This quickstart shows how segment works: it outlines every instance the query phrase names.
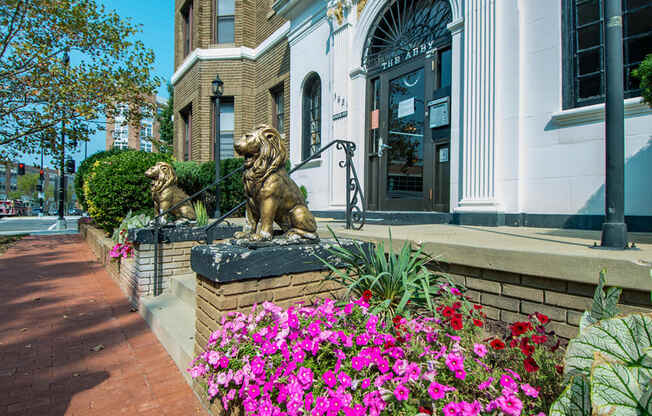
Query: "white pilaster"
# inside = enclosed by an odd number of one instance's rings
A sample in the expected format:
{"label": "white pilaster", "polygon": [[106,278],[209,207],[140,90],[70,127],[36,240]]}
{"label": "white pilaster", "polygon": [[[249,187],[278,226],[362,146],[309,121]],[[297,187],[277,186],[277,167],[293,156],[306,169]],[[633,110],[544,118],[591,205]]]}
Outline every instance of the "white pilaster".
{"label": "white pilaster", "polygon": [[503,210],[496,198],[496,175],[495,154],[496,146],[495,123],[495,87],[496,83],[495,64],[496,44],[495,40],[496,26],[495,0],[467,0],[464,12],[464,76],[462,138],[462,174],[461,199],[456,211],[492,212]]}
{"label": "white pilaster", "polygon": [[451,127],[450,150],[450,207],[451,211],[455,210],[460,199],[460,181],[461,177],[460,160],[461,141],[460,127],[463,121],[462,116],[462,83],[464,79],[464,65],[462,59],[462,50],[464,30],[464,21],[461,17],[449,23],[448,28],[451,33],[452,39],[451,52],[452,50],[451,69]]}

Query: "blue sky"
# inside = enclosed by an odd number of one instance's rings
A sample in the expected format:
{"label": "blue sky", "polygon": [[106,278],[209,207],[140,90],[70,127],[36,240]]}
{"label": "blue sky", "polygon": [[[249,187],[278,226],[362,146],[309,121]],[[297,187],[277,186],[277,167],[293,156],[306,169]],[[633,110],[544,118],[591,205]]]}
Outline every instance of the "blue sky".
{"label": "blue sky", "polygon": [[[168,99],[167,84],[173,73],[174,59],[174,0],[97,0],[99,4],[104,4],[106,8],[116,10],[118,14],[124,18],[130,17],[132,22],[141,24],[141,32],[137,36],[146,46],[154,51],[156,59],[154,66],[154,74],[163,80],[157,95]],[[92,137],[88,144],[88,156],[98,151],[105,150],[105,131],[99,131]],[[78,165],[84,158],[84,145],[80,143],[78,152],[72,154]],[[40,155],[30,155],[23,161],[30,164],[40,164]],[[44,164],[50,168],[50,162],[46,160]]]}

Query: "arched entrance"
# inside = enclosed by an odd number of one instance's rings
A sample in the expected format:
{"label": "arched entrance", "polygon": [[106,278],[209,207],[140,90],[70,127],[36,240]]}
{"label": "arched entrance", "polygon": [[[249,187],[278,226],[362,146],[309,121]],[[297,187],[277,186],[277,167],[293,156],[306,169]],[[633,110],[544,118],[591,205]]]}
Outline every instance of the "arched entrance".
{"label": "arched entrance", "polygon": [[373,210],[430,211],[448,212],[450,196],[450,124],[451,68],[451,36],[447,26],[452,21],[450,5],[447,0],[394,0],[389,2],[378,15],[367,37],[362,58],[362,66],[367,70],[367,99],[366,126],[369,154],[367,168],[369,208]]}

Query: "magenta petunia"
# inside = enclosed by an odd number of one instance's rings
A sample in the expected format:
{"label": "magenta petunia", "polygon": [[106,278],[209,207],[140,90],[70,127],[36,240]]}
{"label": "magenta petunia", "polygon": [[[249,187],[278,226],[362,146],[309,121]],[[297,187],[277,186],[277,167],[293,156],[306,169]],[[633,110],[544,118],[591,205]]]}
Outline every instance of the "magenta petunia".
{"label": "magenta petunia", "polygon": [[322,380],[323,380],[325,384],[332,388],[337,384],[335,383],[337,383],[335,374],[331,370],[327,370],[322,376]]}
{"label": "magenta petunia", "polygon": [[395,387],[394,392],[394,394],[397,400],[402,401],[404,401],[408,399],[410,390],[403,384],[399,384]]}
{"label": "magenta petunia", "polygon": [[446,392],[447,390],[445,385],[440,384],[436,382],[432,382],[428,388],[428,392],[430,396],[433,400],[437,400],[441,399],[446,396]]}

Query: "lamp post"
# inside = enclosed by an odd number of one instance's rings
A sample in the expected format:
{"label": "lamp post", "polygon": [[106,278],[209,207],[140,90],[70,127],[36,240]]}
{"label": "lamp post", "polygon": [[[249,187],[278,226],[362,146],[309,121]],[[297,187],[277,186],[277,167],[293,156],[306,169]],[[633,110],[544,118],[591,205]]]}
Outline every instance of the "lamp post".
{"label": "lamp post", "polygon": [[628,243],[627,228],[624,218],[624,97],[623,74],[623,33],[621,0],[605,0],[604,5],[605,26],[606,82],[605,122],[606,150],[605,204],[606,218],[602,226],[601,246],[621,249],[626,248]]}
{"label": "lamp post", "polygon": [[[60,166],[59,189],[58,219],[56,228],[59,230],[65,230],[67,226],[64,215],[65,189],[65,116],[62,120],[61,139],[61,155]],[[67,49],[63,56],[63,60],[64,68],[67,69],[70,59]]]}
{"label": "lamp post", "polygon": [[[214,145],[215,177],[216,183],[220,177],[220,164],[221,160],[220,155],[221,132],[220,127],[220,98],[223,93],[223,82],[217,73],[215,79],[211,82],[212,92],[212,98],[214,105]],[[221,217],[220,202],[220,189],[219,185],[215,185],[215,194],[216,206],[214,215],[215,219]]]}

